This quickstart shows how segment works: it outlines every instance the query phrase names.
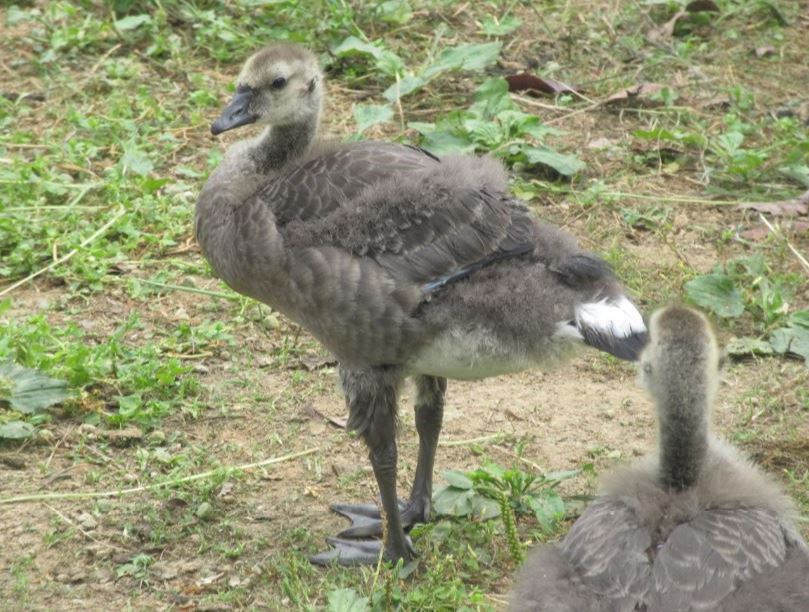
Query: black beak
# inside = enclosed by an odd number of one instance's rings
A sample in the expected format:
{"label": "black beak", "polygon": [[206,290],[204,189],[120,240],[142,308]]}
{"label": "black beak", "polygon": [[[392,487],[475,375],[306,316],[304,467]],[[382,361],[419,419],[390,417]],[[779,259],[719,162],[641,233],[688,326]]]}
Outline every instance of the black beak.
{"label": "black beak", "polygon": [[253,123],[258,119],[258,115],[249,112],[250,103],[255,94],[255,90],[246,86],[239,86],[230,102],[223,110],[220,115],[211,125],[211,134],[217,135],[226,131],[248,124]]}

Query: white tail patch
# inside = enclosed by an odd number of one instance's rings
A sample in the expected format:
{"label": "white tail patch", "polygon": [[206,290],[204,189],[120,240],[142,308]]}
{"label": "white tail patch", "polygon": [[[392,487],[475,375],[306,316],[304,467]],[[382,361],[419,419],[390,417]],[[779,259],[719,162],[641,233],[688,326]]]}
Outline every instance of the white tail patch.
{"label": "white tail patch", "polygon": [[625,338],[646,332],[646,328],[642,316],[635,306],[625,296],[620,296],[616,299],[606,298],[597,302],[581,304],[576,309],[576,323],[578,328],[589,328],[599,333],[617,338]]}

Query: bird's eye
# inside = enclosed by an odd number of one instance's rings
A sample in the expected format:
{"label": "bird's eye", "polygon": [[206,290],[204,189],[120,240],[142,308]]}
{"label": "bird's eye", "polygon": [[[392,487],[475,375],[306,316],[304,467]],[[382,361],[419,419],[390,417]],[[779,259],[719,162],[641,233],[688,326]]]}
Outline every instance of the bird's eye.
{"label": "bird's eye", "polygon": [[652,370],[652,368],[651,364],[647,363],[646,362],[643,366],[643,369],[644,373],[649,374],[651,374]]}
{"label": "bird's eye", "polygon": [[283,77],[278,77],[273,80],[271,85],[273,89],[279,90],[284,88],[285,87],[287,83],[287,79]]}

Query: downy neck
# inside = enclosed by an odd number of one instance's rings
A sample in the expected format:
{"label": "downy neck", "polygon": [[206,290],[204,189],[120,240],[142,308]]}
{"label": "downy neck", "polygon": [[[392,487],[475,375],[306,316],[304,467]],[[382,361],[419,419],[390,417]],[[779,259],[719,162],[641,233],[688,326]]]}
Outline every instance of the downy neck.
{"label": "downy neck", "polygon": [[690,488],[696,483],[702,468],[708,447],[710,400],[706,393],[700,393],[699,384],[687,390],[676,389],[662,397],[657,398],[660,448],[660,473],[661,485],[668,490],[680,491]]}
{"label": "downy neck", "polygon": [[291,161],[304,155],[314,140],[317,131],[318,123],[317,117],[312,117],[304,122],[268,127],[258,139],[250,154],[259,171],[264,174],[278,170]]}

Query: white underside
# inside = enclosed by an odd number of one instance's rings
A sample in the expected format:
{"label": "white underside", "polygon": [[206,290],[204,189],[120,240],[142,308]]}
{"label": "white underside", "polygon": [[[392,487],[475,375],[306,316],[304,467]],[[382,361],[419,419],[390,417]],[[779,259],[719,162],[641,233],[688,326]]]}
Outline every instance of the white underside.
{"label": "white underside", "polygon": [[490,329],[452,329],[438,336],[411,359],[405,367],[410,374],[422,374],[462,380],[480,379],[535,368],[546,370],[554,368],[571,355],[573,348],[584,338],[579,328],[589,328],[617,338],[624,338],[645,332],[646,328],[640,313],[628,299],[621,296],[611,301],[607,299],[578,305],[575,310],[575,321],[561,321],[556,324],[556,332],[543,343],[538,343],[542,350],[535,354],[527,354],[500,342]]}
{"label": "white underside", "polygon": [[454,329],[438,336],[411,359],[406,368],[409,373],[444,377],[459,380],[474,380],[536,368],[541,369],[553,369],[569,356],[575,344],[568,337],[556,336],[548,342],[541,356],[521,353],[499,342],[494,334],[485,329],[467,330]]}

